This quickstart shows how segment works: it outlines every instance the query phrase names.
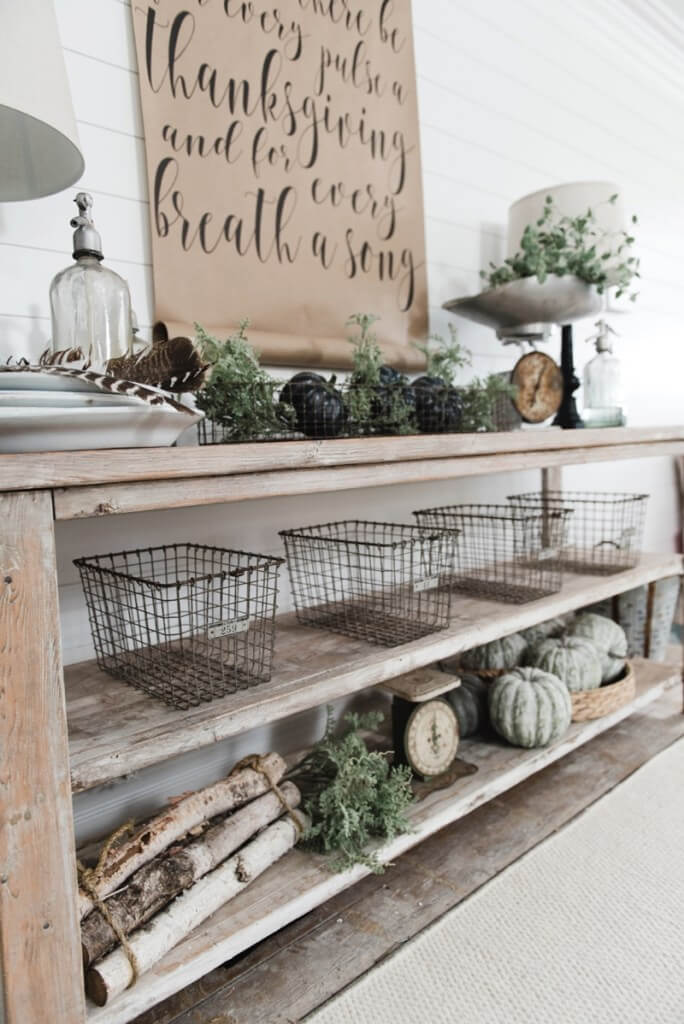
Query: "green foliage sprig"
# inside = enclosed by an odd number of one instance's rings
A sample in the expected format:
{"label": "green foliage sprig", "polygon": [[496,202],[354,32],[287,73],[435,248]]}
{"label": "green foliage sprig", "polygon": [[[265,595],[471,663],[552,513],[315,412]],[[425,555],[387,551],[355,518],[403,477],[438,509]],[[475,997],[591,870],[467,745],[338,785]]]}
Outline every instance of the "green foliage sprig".
{"label": "green foliage sprig", "polygon": [[210,420],[222,427],[230,440],[236,441],[253,439],[261,435],[293,429],[295,422],[295,412],[291,407],[282,403],[274,403],[274,388],[278,385],[260,368],[257,356],[248,341],[246,331],[250,321],[242,319],[237,331],[222,342],[207,333],[201,325],[195,324],[197,345],[203,358],[211,364],[210,378],[197,395],[197,404]]}
{"label": "green foliage sprig", "polygon": [[[427,375],[440,378],[449,387],[453,386],[459,371],[472,362],[472,353],[459,342],[457,330],[451,322],[448,326],[450,339],[444,339],[442,335],[434,334],[430,335],[426,343],[414,343],[414,347],[423,353],[426,359],[426,367]],[[431,340],[434,344],[430,345]]]}
{"label": "green foliage sprig", "polygon": [[[535,277],[542,284],[550,273],[560,276],[574,275],[585,282],[596,286],[600,294],[608,287],[616,286],[616,298],[625,293],[639,276],[639,260],[631,253],[635,239],[628,231],[620,231],[615,239],[600,228],[593,210],[589,208],[583,216],[571,217],[558,213],[552,196],[546,196],[542,214],[535,224],[527,225],[520,241],[520,250],[498,267],[492,262],[488,271],[481,271],[481,276],[492,288],[520,278]],[[618,193],[606,200],[613,205],[617,201]],[[638,293],[631,293],[630,300],[635,300]],[[632,215],[632,223],[637,224],[637,217]]]}
{"label": "green foliage sprig", "polygon": [[369,751],[360,730],[376,730],[385,716],[374,711],[366,715],[346,714],[344,720],[347,727],[340,737],[335,737],[335,724],[332,709],[328,707],[328,718],[324,736],[301,763],[290,774],[303,791],[305,809],[313,821],[303,838],[304,843],[317,851],[332,855],[331,864],[334,870],[344,870],[361,863],[379,874],[385,869],[374,853],[367,850],[368,843],[374,838],[388,840],[411,829],[405,812],[413,800],[410,769],[405,766],[391,767],[387,752]]}
{"label": "green foliage sprig", "polygon": [[354,348],[353,359],[353,369],[345,395],[345,401],[350,419],[368,433],[385,432],[396,434],[410,434],[416,431],[412,410],[405,400],[402,383],[384,384],[381,377],[383,356],[375,334],[370,328],[380,318],[372,314],[356,313],[348,319],[346,326],[359,328],[357,334],[348,339]]}

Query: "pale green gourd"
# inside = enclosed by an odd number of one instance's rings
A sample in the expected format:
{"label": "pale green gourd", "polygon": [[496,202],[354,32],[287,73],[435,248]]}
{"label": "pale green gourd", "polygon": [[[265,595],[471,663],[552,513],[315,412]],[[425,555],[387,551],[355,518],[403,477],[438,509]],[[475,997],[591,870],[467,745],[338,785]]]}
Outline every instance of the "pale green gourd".
{"label": "pale green gourd", "polygon": [[597,649],[591,642],[580,637],[566,636],[559,638],[547,638],[528,651],[525,658],[526,664],[558,676],[566,685],[569,691],[574,692],[597,689],[602,683],[602,659]]}
{"label": "pale green gourd", "polygon": [[529,646],[534,646],[544,639],[559,636],[567,629],[574,618],[574,612],[562,614],[546,621],[527,628],[520,631],[520,635],[525,639]]}
{"label": "pale green gourd", "polygon": [[461,657],[461,666],[474,672],[483,671],[501,671],[511,669],[519,664],[523,656],[527,646],[525,639],[518,632],[498,639],[464,652]]}
{"label": "pale green gourd", "polygon": [[570,694],[566,686],[557,676],[534,667],[522,667],[500,676],[489,688],[489,711],[491,724],[497,733],[514,745],[526,748],[543,747],[555,741],[567,731],[571,721],[572,710]]}
{"label": "pale green gourd", "polygon": [[608,683],[615,681],[621,674],[625,668],[628,645],[626,634],[622,627],[611,619],[595,613],[587,612],[581,612],[568,631],[570,635],[581,637],[592,643],[598,650],[602,660],[602,683]]}

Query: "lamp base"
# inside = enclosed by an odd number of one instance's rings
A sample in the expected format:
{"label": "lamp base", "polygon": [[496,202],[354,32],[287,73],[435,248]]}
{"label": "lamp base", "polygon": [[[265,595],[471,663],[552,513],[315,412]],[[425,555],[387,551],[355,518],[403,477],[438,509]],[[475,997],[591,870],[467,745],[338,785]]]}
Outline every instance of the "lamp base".
{"label": "lamp base", "polygon": [[578,412],[574,394],[580,383],[575,373],[574,366],[572,324],[562,325],[561,370],[563,378],[563,399],[553,422],[553,426],[558,426],[564,429],[582,429],[585,425]]}

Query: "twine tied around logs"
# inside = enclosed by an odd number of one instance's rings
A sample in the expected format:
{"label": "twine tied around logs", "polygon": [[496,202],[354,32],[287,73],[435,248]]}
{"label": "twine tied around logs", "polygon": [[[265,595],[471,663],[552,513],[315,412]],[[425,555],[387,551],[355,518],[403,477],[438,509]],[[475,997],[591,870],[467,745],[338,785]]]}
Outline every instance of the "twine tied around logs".
{"label": "twine tied around logs", "polygon": [[[92,901],[116,936],[131,966],[132,977],[127,987],[131,987],[137,980],[142,972],[134,951],[129,943],[127,934],[118,924],[107,906],[106,901],[99,896],[98,888],[111,850],[122,837],[132,833],[136,823],[131,819],[125,823],[109,836],[103,846],[95,866],[89,868],[77,859],[77,869],[79,885]],[[243,769],[249,768],[262,775],[266,780],[270,789],[276,796],[284,810],[293,822],[298,839],[306,829],[296,812],[288,803],[280,788],[270,774],[266,766],[266,759],[257,754],[251,754],[240,760],[231,770],[230,776]]]}
{"label": "twine tied around logs", "polygon": [[116,936],[131,966],[132,974],[128,987],[134,984],[142,972],[134,951],[129,943],[127,933],[119,926],[104,900],[99,895],[98,888],[102,878],[102,874],[110,852],[114,845],[124,836],[132,833],[136,824],[132,819],[126,822],[108,837],[102,849],[94,867],[87,867],[77,858],[77,870],[79,885],[88,896]]}
{"label": "twine tied around logs", "polygon": [[289,816],[295,827],[297,837],[300,838],[305,830],[303,823],[296,812],[288,803],[277,783],[273,779],[265,766],[265,758],[257,754],[250,754],[240,760],[233,768],[230,774],[234,773],[245,768],[250,768],[263,776],[267,781],[271,791],[275,794],[284,810]]}

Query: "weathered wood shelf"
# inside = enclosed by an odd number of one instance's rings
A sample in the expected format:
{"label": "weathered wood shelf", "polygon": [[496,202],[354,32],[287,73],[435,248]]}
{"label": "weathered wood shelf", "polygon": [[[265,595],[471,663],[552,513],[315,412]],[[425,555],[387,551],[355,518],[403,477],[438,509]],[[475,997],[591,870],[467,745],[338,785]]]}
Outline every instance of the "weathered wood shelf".
{"label": "weathered wood shelf", "polygon": [[[183,941],[133,987],[104,1008],[88,1007],[88,1024],[123,1024],[359,880],[369,872],[363,866],[340,874],[330,874],[319,857],[295,850]],[[430,794],[413,807],[411,816],[415,831],[397,838],[379,851],[379,858],[387,863],[448,824],[460,818],[585,743],[638,710],[657,700],[666,690],[680,683],[679,667],[634,659],[637,688],[633,702],[600,720],[573,725],[562,740],[548,748],[525,751],[494,741],[465,740],[459,749],[459,757],[477,766],[478,771]]]}
{"label": "weathered wood shelf", "polygon": [[548,618],[681,571],[683,558],[675,554],[645,554],[636,568],[610,576],[569,575],[561,593],[520,606],[454,596],[452,625],[446,630],[395,648],[384,648],[297,624],[292,615],[281,616],[277,633],[273,678],[271,682],[183,712],[170,708],[101,672],[93,661],[65,668],[72,788],[77,793],[168,758],[204,746],[356,692]]}
{"label": "weathered wood shelf", "polygon": [[601,461],[681,454],[684,450],[684,426],[564,431],[552,428],[485,434],[467,434],[255,443],[218,446],[41,453],[0,455],[0,486],[3,491],[52,489],[55,519],[60,520],[300,494],[436,480]]}

